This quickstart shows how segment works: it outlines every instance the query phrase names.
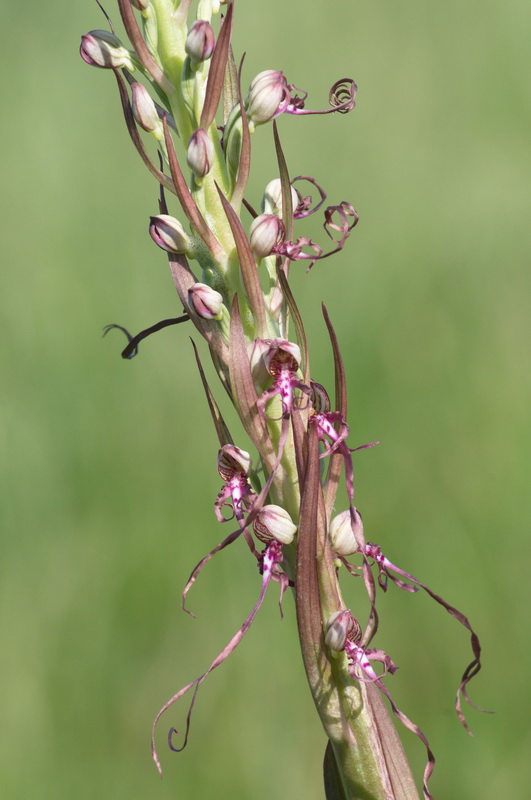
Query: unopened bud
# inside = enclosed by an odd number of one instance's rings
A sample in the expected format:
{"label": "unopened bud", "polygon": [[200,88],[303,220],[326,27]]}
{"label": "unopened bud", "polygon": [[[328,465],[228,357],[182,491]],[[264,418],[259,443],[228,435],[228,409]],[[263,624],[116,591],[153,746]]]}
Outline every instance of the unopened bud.
{"label": "unopened bud", "polygon": [[188,299],[190,304],[197,315],[203,319],[220,319],[222,315],[223,303],[223,298],[221,294],[207,285],[197,282],[188,290]]}
{"label": "unopened bud", "polygon": [[141,11],[143,11],[147,9],[150,3],[150,0],[130,0],[131,4],[136,8]]}
{"label": "unopened bud", "polygon": [[251,468],[252,463],[250,454],[231,444],[226,444],[219,450],[217,464],[219,473],[223,480],[228,481],[236,474],[241,474],[247,476]]}
{"label": "unopened bud", "polygon": [[211,57],[215,43],[215,38],[213,29],[210,23],[205,20],[196,20],[191,27],[185,42],[185,49],[193,64],[197,64],[207,60]]}
{"label": "unopened bud", "polygon": [[100,68],[120,68],[125,67],[132,71],[135,69],[128,50],[122,44],[118,37],[106,30],[93,30],[81,37],[80,55],[87,64]]}
{"label": "unopened bud", "polygon": [[145,131],[154,133],[157,138],[161,138],[163,134],[163,126],[158,114],[155,104],[148,91],[143,84],[137,82],[132,85],[132,109],[136,121]]}
{"label": "unopened bud", "polygon": [[246,100],[246,110],[250,121],[255,124],[263,124],[274,118],[283,112],[289,103],[289,92],[285,76],[281,71],[267,70],[258,74],[251,83]]}
{"label": "unopened bud", "polygon": [[[281,180],[277,178],[269,182],[266,187],[262,201],[262,213],[274,214],[282,219],[282,185]],[[291,193],[292,207],[296,208],[299,202],[298,196],[294,188],[291,186]]]}
{"label": "unopened bud", "polygon": [[270,255],[273,249],[283,235],[283,225],[279,218],[273,214],[263,214],[256,217],[251,224],[249,235],[250,245],[253,252],[260,259]]}
{"label": "unopened bud", "polygon": [[202,178],[210,171],[214,156],[214,146],[207,133],[203,128],[198,128],[192,135],[188,143],[187,155],[186,159],[188,165],[193,172],[196,178]]}
{"label": "unopened bud", "polygon": [[260,541],[267,544],[273,539],[283,544],[289,544],[293,541],[297,528],[288,512],[281,507],[273,504],[262,507],[253,523],[253,527],[255,534]]}
{"label": "unopened bud", "polygon": [[332,650],[339,652],[343,651],[347,642],[358,643],[361,639],[361,628],[358,622],[348,609],[336,612],[329,618],[326,625],[325,638],[325,644]]}
{"label": "unopened bud", "polygon": [[363,536],[363,522],[360,514],[354,507],[354,523],[352,522],[350,510],[343,511],[331,520],[329,531],[332,551],[339,555],[346,556],[357,552],[359,548],[355,533],[357,532]]}
{"label": "unopened bud", "polygon": [[170,215],[158,215],[150,218],[149,232],[154,242],[160,247],[168,252],[180,254],[188,252],[191,242],[190,238],[179,221]]}

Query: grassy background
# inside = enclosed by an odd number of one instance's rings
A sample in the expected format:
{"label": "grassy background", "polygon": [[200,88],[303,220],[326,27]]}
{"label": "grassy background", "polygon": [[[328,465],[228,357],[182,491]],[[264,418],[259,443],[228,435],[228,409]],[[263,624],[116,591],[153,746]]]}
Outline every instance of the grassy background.
{"label": "grassy background", "polygon": [[[149,756],[149,728],[155,712],[174,690],[199,673],[241,622],[257,595],[257,576],[242,546],[218,556],[194,591],[195,622],[179,611],[179,593],[191,567],[220,535],[211,508],[220,484],[214,467],[216,447],[185,330],[169,329],[143,345],[135,362],[121,362],[119,334],[100,340],[101,327],[114,320],[136,330],[180,312],[162,255],[147,237],[147,217],[156,207],[156,187],[135,156],[123,126],[112,75],[87,68],[76,54],[80,33],[105,25],[91,0],[28,2],[3,8],[1,148],[2,152],[1,395],[2,410],[0,624],[1,791],[8,800],[190,798],[322,798],[320,768],[325,743],[305,685],[289,598],[280,624],[273,591],[243,646],[203,687],[187,752],[170,756],[160,739],[166,778],[160,783]],[[353,201],[362,218],[344,253],[306,273],[294,267],[294,288],[309,330],[315,379],[330,383],[333,368],[318,305],[326,299],[348,362],[352,443],[381,439],[384,444],[357,457],[357,495],[370,539],[469,615],[483,639],[485,669],[471,690],[476,701],[497,711],[495,718],[470,712],[474,740],[462,733],[453,713],[453,693],[468,656],[466,633],[427,598],[390,591],[381,600],[383,622],[380,642],[402,668],[390,682],[396,701],[426,730],[439,761],[432,788],[437,798],[522,797],[528,792],[530,735],[525,698],[529,653],[524,476],[529,469],[527,300],[529,184],[528,4],[521,0],[437,4],[423,0],[318,3],[238,2],[234,43],[237,56],[247,49],[246,81],[263,68],[282,68],[293,83],[310,90],[310,107],[323,107],[333,80],[351,74],[359,84],[358,108],[349,116],[279,120],[291,174],[313,173],[334,201]],[[248,195],[256,204],[274,161],[269,127],[254,136],[254,179]],[[418,776],[424,760],[421,745],[405,732],[404,739]],[[183,724],[176,713],[167,723]]]}

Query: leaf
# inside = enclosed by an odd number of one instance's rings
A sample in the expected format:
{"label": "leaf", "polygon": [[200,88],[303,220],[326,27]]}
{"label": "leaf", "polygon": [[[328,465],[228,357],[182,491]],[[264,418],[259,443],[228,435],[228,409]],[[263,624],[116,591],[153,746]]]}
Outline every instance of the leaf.
{"label": "leaf", "polygon": [[200,121],[200,127],[207,130],[214,120],[221,96],[229,53],[232,29],[233,13],[233,3],[228,6],[227,12],[222,24],[211,59],[205,93],[205,98]]}
{"label": "leaf", "polygon": [[236,213],[216,183],[219,196],[233,235],[239,260],[244,287],[255,322],[259,337],[265,338],[267,334],[265,302],[258,274],[257,266],[242,224]]}
{"label": "leaf", "polygon": [[197,329],[206,340],[211,348],[218,356],[222,362],[227,363],[229,354],[228,348],[221,334],[218,324],[215,320],[205,320],[199,317],[188,301],[188,292],[192,285],[197,282],[196,278],[190,268],[184,255],[168,253],[168,259],[174,284],[184,309]]}
{"label": "leaf", "polygon": [[[245,429],[258,450],[269,472],[273,470],[276,463],[276,455],[264,420],[257,407],[258,398],[252,377],[247,349],[241,321],[237,294],[235,294],[232,305],[231,312],[230,342],[229,349],[229,366],[234,402]],[[276,474],[282,478],[283,469],[279,467]]]}
{"label": "leaf", "polygon": [[118,0],[120,12],[125,29],[133,47],[136,52],[141,63],[157,84],[167,93],[175,93],[174,87],[161,68],[154,59],[149,50],[138,26],[130,0]]}
{"label": "leaf", "polygon": [[228,429],[210,388],[207,381],[195,342],[191,339],[197,364],[210,411],[221,448],[226,444],[235,444]]}
{"label": "leaf", "polygon": [[174,194],[177,194],[175,187],[171,179],[160,170],[156,166],[151,160],[144,146],[141,138],[138,132],[132,111],[125,83],[118,70],[114,69],[113,71],[117,81],[124,115],[128,131],[134,145],[146,166],[159,183]]}
{"label": "leaf", "polygon": [[227,60],[224,79],[223,92],[223,125],[225,126],[232,108],[238,103],[238,69],[234,57],[232,47],[230,47]]}
{"label": "leaf", "polygon": [[273,121],[274,140],[282,189],[282,219],[284,226],[287,240],[291,241],[293,237],[293,212],[291,192],[291,185],[287,165],[281,145],[276,121]]}
{"label": "leaf", "polygon": [[326,800],[348,800],[344,790],[333,749],[331,742],[327,743],[323,764],[323,769],[325,793]]}
{"label": "leaf", "polygon": [[232,195],[231,204],[238,213],[242,203],[250,172],[251,156],[251,150],[250,135],[248,121],[241,93],[241,72],[243,64],[243,57],[239,68],[237,84],[238,98],[241,110],[242,130],[242,139],[238,170],[236,183]]}
{"label": "leaf", "polygon": [[307,341],[301,315],[291,290],[285,273],[281,266],[277,266],[277,276],[286,302],[293,318],[298,341],[301,351],[301,363],[300,367],[303,375],[304,382],[308,385],[310,376]]}
{"label": "leaf", "polygon": [[[328,331],[332,347],[334,359],[335,379],[335,409],[341,413],[344,420],[346,420],[347,410],[347,396],[345,372],[337,338],[335,331],[328,314],[326,307],[323,302],[322,306],[323,314]],[[325,504],[327,517],[329,520],[333,511],[340,475],[343,464],[343,458],[340,452],[336,452],[331,455],[327,476],[325,483]]]}
{"label": "leaf", "polygon": [[[325,658],[321,642],[322,634],[319,587],[317,569],[317,535],[319,496],[321,492],[319,462],[319,442],[316,428],[311,425],[308,435],[308,452],[305,475],[301,487],[301,500],[297,542],[297,553],[295,579],[295,590],[297,621],[304,664],[313,693],[320,679],[321,663]],[[303,443],[296,441],[296,449],[301,449]]]}

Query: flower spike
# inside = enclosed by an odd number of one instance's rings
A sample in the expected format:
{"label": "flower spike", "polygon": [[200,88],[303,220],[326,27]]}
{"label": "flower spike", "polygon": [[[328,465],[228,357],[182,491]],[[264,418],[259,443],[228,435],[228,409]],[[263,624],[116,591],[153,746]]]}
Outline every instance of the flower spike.
{"label": "flower spike", "polygon": [[[182,591],[181,605],[188,614],[187,595],[210,559],[242,537],[262,578],[258,597],[242,624],[204,672],[174,694],[157,714],[152,727],[152,754],[162,775],[154,734],[161,716],[187,694],[186,724],[178,741],[174,727],[168,732],[169,749],[180,752],[188,742],[193,710],[202,681],[234,651],[258,614],[271,580],[278,584],[280,612],[287,587],[293,587],[302,656],[312,696],[328,738],[324,764],[326,799],[337,800],[362,796],[392,800],[419,800],[415,785],[384,698],[388,698],[393,714],[426,745],[427,755],[423,784],[424,800],[433,800],[427,785],[436,760],[423,733],[393,702],[384,678],[398,669],[385,650],[371,645],[380,624],[376,604],[378,589],[386,591],[390,581],[406,592],[424,591],[470,632],[473,658],[460,678],[455,705],[460,722],[470,733],[462,709],[463,700],[476,708],[468,696],[468,684],[481,668],[479,639],[465,615],[384,556],[379,545],[366,541],[361,514],[355,505],[353,452],[378,442],[350,448],[345,372],[337,337],[325,307],[323,311],[334,359],[335,397],[332,404],[326,388],[312,379],[306,332],[288,277],[292,261],[306,261],[308,268],[343,249],[359,218],[349,201],[328,205],[327,192],[308,174],[291,179],[275,120],[281,115],[344,114],[354,109],[357,87],[351,78],[335,82],[328,95],[329,107],[319,111],[306,108],[308,94],[290,83],[281,69],[260,71],[242,97],[242,58],[238,69],[231,46],[235,9],[234,0],[116,0],[129,43],[122,44],[104,10],[111,30],[93,30],[82,37],[81,56],[89,65],[114,71],[128,133],[138,153],[159,186],[159,209],[150,222],[150,236],[167,255],[172,278],[183,312],[181,317],[162,320],[133,336],[122,325],[106,325],[103,336],[116,327],[128,338],[121,357],[134,358],[141,341],[162,328],[190,320],[206,342],[216,372],[250,440],[249,453],[236,446],[208,382],[195,342],[191,343],[218,441],[217,467],[222,485],[212,504],[219,523],[231,521],[230,530],[193,568]],[[269,177],[258,213],[245,197],[250,176],[252,132],[260,125],[272,122],[277,174]],[[342,567],[363,581],[362,611],[369,619],[363,629],[344,604],[339,583]],[[319,210],[327,244],[299,234],[296,225]],[[345,511],[334,513],[337,490],[343,475],[348,503]],[[144,143],[147,136],[158,149],[158,162],[152,158]],[[165,190],[176,196],[177,208],[168,209]],[[253,219],[244,225],[242,205]]]}

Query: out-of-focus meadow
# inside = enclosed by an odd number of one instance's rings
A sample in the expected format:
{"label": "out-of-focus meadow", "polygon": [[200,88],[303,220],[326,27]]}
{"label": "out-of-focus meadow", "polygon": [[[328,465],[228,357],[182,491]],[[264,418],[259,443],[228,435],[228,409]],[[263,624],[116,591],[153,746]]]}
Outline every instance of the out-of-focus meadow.
{"label": "out-of-focus meadow", "polygon": [[[155,711],[180,686],[200,673],[241,623],[258,594],[259,576],[242,542],[221,554],[208,566],[189,598],[198,619],[187,618],[179,609],[180,591],[193,565],[223,535],[211,509],[220,482],[215,469],[216,442],[194,364],[188,329],[169,328],[141,345],[139,358],[127,363],[118,356],[125,342],[117,331],[101,339],[103,325],[117,321],[135,331],[180,312],[163,255],[147,236],[147,217],[157,209],[157,187],[136,156],[123,125],[113,75],[87,67],[76,54],[80,33],[106,25],[92,0],[29,2],[3,8],[1,139],[2,143],[1,396],[2,417],[0,611],[1,794],[6,800],[190,798],[322,798],[321,761],[325,746],[301,664],[290,596],[281,622],[273,590],[242,647],[203,685],[196,708],[189,747],[180,755],[165,751],[164,728],[184,725],[184,705],[162,722],[160,744],[165,775],[161,784],[150,758],[149,731]],[[408,596],[392,587],[380,600],[382,627],[378,641],[401,667],[388,682],[399,705],[426,731],[438,759],[432,786],[436,798],[518,798],[528,794],[530,730],[526,701],[529,663],[528,532],[523,500],[529,471],[527,277],[529,265],[529,4],[524,2],[327,2],[239,0],[236,11],[235,53],[247,52],[244,84],[266,67],[283,69],[291,82],[310,91],[309,107],[325,107],[329,87],[338,77],[353,76],[359,85],[357,109],[348,116],[280,118],[279,126],[291,174],[313,174],[334,201],[349,200],[361,216],[344,253],[313,267],[293,266],[293,285],[308,329],[314,378],[330,384],[333,369],[319,302],[326,300],[347,362],[352,446],[379,438],[381,446],[356,454],[357,498],[369,539],[469,615],[484,645],[484,670],[471,687],[472,698],[498,714],[468,713],[474,739],[462,732],[453,710],[454,692],[470,653],[467,633],[425,595]],[[253,136],[254,170],[248,197],[255,206],[275,167],[271,129],[266,125]],[[419,778],[425,757],[420,743],[405,731],[403,738]],[[107,10],[118,23],[117,7],[109,0]]]}

